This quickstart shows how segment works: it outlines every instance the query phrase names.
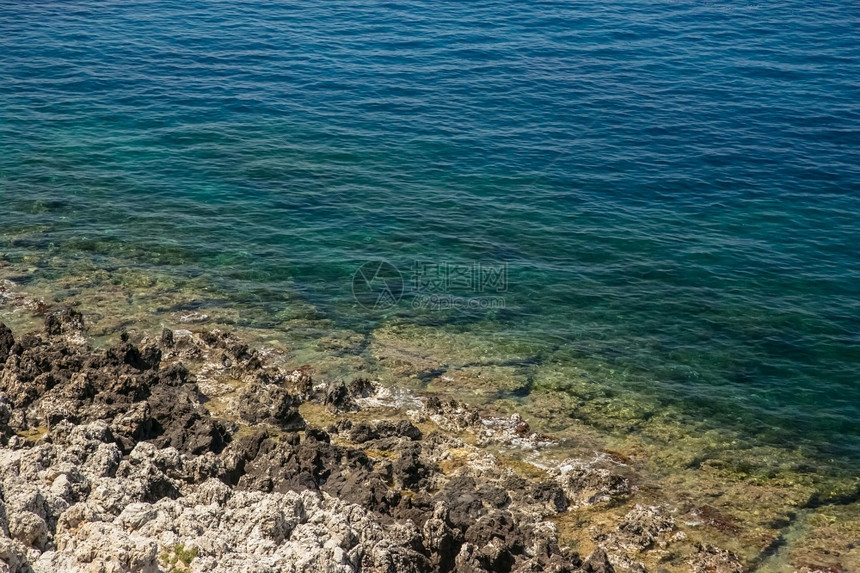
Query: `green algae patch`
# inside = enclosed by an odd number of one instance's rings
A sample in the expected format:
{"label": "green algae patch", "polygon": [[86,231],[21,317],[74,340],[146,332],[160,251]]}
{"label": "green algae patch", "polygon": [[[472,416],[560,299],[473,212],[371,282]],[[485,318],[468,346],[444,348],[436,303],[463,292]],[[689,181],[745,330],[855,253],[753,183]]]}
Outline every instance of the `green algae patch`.
{"label": "green algae patch", "polygon": [[469,462],[469,456],[474,452],[468,448],[452,448],[448,450],[446,459],[441,460],[438,464],[444,475],[451,476],[461,467],[466,466]]}
{"label": "green algae patch", "polygon": [[17,435],[25,440],[29,444],[35,444],[40,440],[49,432],[49,428],[46,426],[40,426],[31,428],[26,431],[18,432]]}
{"label": "green algae patch", "polygon": [[539,346],[515,341],[500,337],[478,336],[470,332],[462,332],[448,328],[432,327],[406,323],[396,323],[376,329],[373,333],[373,343],[378,345],[378,349],[383,355],[386,348],[408,351],[414,354],[429,357],[440,357],[447,363],[456,365],[485,364],[525,363],[531,361],[539,350]]}
{"label": "green algae patch", "polygon": [[167,551],[161,552],[160,559],[168,569],[168,573],[187,573],[190,569],[191,564],[198,555],[199,551],[198,547],[186,548],[185,544],[176,544]]}
{"label": "green algae patch", "polygon": [[298,407],[299,413],[306,422],[311,426],[321,428],[325,428],[337,422],[342,417],[328,411],[325,407],[320,404],[311,402],[304,402]]}
{"label": "green algae patch", "polygon": [[[381,366],[380,378],[382,382],[408,381],[414,388],[423,388],[432,383],[434,390],[443,390],[454,395],[459,391],[477,393],[520,389],[526,385],[527,379],[519,374],[516,365],[532,363],[537,347],[498,338],[476,336],[472,334],[445,329],[408,324],[393,324],[376,329],[372,334],[367,350]],[[459,387],[453,382],[456,376],[465,384]]]}

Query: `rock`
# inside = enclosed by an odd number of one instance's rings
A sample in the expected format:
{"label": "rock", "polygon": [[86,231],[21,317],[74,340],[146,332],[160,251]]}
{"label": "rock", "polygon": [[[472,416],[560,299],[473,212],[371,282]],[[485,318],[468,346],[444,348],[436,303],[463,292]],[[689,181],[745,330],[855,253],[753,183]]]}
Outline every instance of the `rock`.
{"label": "rock", "polygon": [[612,472],[608,469],[599,467],[577,460],[567,460],[561,464],[554,473],[557,482],[561,487],[571,504],[575,506],[585,506],[608,501],[612,499],[628,495],[632,492],[627,478]]}
{"label": "rock", "polygon": [[699,544],[696,553],[690,557],[687,561],[694,573],[743,573],[744,569],[738,556],[727,550],[721,549],[709,544]]}
{"label": "rock", "polygon": [[419,429],[410,422],[403,420],[396,422],[385,420],[379,420],[371,422],[361,422],[355,425],[349,424],[348,427],[342,426],[338,429],[346,429],[349,439],[356,443],[363,443],[375,440],[394,437],[402,437],[411,440],[420,440],[422,435]]}
{"label": "rock", "polygon": [[5,363],[11,350],[15,344],[13,333],[6,325],[0,322],[0,368]]}
{"label": "rock", "polygon": [[447,571],[451,570],[463,541],[461,531],[451,528],[448,524],[447,510],[444,503],[440,502],[435,505],[433,516],[424,523],[423,530],[423,541],[425,549],[431,556],[431,564],[436,570]]}
{"label": "rock", "polygon": [[82,314],[78,311],[69,307],[65,307],[46,316],[44,330],[48,336],[60,336],[66,334],[79,334],[85,331],[85,326]]}
{"label": "rock", "polygon": [[164,329],[161,334],[160,341],[161,346],[168,348],[173,347],[175,343],[175,339],[174,332],[169,329]]}
{"label": "rock", "polygon": [[602,548],[597,548],[585,561],[582,566],[582,570],[586,573],[614,573],[614,569],[604,549]]}
{"label": "rock", "polygon": [[[139,440],[154,440],[158,446],[170,446],[195,454],[222,450],[228,438],[225,426],[211,417],[200,402],[197,386],[181,364],[173,364],[160,369],[161,351],[154,347],[139,348],[125,341],[101,353],[82,347],[67,345],[61,338],[47,343],[37,337],[24,338],[15,348],[16,354],[0,375],[0,391],[5,392],[12,406],[23,414],[12,426],[17,432],[35,426],[55,426],[64,421],[76,424],[99,420],[109,420],[117,442],[123,451],[130,451]],[[79,328],[79,313],[65,311],[50,315],[46,321],[46,331],[53,333],[63,333],[69,328]]]}
{"label": "rock", "polygon": [[529,492],[530,498],[536,502],[541,503],[551,511],[555,513],[559,513],[565,511],[570,505],[564,489],[555,482],[548,480],[543,480],[533,485]]}
{"label": "rock", "polygon": [[464,573],[491,573],[485,566],[485,559],[481,549],[474,545],[466,542],[462,546],[455,560],[455,570]]}
{"label": "rock", "polygon": [[306,365],[287,373],[284,377],[284,381],[287,389],[299,397],[304,399],[309,398],[313,391],[313,380],[310,367]]}
{"label": "rock", "polygon": [[479,560],[482,565],[491,571],[509,570],[514,562],[514,554],[521,553],[524,548],[524,537],[515,524],[513,516],[507,511],[497,510],[479,518],[465,532],[465,542],[481,548],[479,555]]}
{"label": "rock", "polygon": [[[494,455],[442,430],[425,434],[399,413],[391,419],[371,419],[363,409],[408,406],[446,430],[471,434],[477,443],[490,429],[493,436],[533,443],[540,440],[517,415],[490,424],[462,402],[429,398],[427,403],[361,379],[328,385],[324,397],[313,396],[309,367],[286,371],[227,332],[165,331],[155,340],[134,345],[127,337],[104,351],[90,349],[78,339],[85,326],[79,312],[67,309],[48,315],[44,333],[14,337],[0,323],[0,354],[5,353],[0,383],[0,571],[138,572],[183,571],[434,573],[438,572],[565,573],[614,573],[609,557],[601,548],[582,565],[578,556],[560,548],[552,517],[569,507],[616,499],[633,493],[628,481],[611,468],[570,459],[544,478],[524,478],[502,465]],[[675,524],[665,508],[636,505],[601,541],[618,568],[637,572],[642,567],[628,555],[650,550]],[[331,432],[307,425],[297,411],[302,399],[312,399],[338,415]],[[722,567],[728,573],[739,563],[730,553],[706,546],[689,560],[696,572]],[[216,409],[209,390],[229,385]]]}
{"label": "rock", "polygon": [[471,427],[478,425],[481,421],[479,414],[464,404],[455,400],[449,400],[443,401],[436,397],[432,397],[427,400],[425,407],[431,419],[435,422],[443,429],[448,431],[459,432]]}
{"label": "rock", "polygon": [[43,518],[30,511],[14,512],[9,521],[8,529],[11,537],[26,546],[34,547],[40,550],[44,549],[49,537],[49,533],[47,525]]}
{"label": "rock", "polygon": [[417,444],[408,443],[402,448],[400,457],[394,464],[393,470],[396,478],[402,485],[404,489],[418,490],[425,484],[432,470],[420,459],[421,447]]}
{"label": "rock", "polygon": [[251,384],[243,390],[238,400],[238,413],[242,422],[251,425],[267,423],[287,431],[297,431],[305,429],[305,423],[298,411],[299,402],[282,387],[274,384],[258,383]]}
{"label": "rock", "polygon": [[156,573],[158,569],[157,556],[159,547],[155,541],[123,530],[120,526],[100,521],[83,523],[74,533],[64,531],[58,540],[58,552],[50,552],[43,554],[35,564],[36,570],[49,571],[112,571],[118,573]]}
{"label": "rock", "polygon": [[508,506],[511,502],[511,498],[507,491],[501,487],[490,484],[482,484],[477,490],[478,495],[483,502],[494,508],[502,509]]}
{"label": "rock", "polygon": [[630,512],[626,514],[618,528],[618,542],[627,548],[639,551],[650,547],[661,534],[672,531],[675,526],[674,518],[662,509],[654,506],[643,506],[638,504]]}
{"label": "rock", "polygon": [[400,492],[389,488],[386,482],[378,473],[365,469],[356,469],[350,472],[344,483],[339,484],[334,480],[329,480],[323,490],[335,494],[341,499],[381,513],[389,513],[391,507],[396,506],[401,498]]}
{"label": "rock", "polygon": [[356,405],[350,393],[345,384],[341,381],[337,381],[329,384],[326,388],[323,403],[327,410],[334,413],[338,412],[349,411],[356,409]]}
{"label": "rock", "polygon": [[[0,571],[12,573],[28,573],[32,570],[28,562],[27,551],[26,547],[19,542],[7,537],[0,536]],[[52,569],[56,572],[60,569]]]}
{"label": "rock", "polygon": [[[228,438],[226,430],[222,422],[213,419],[199,403],[196,390],[192,384],[183,381],[180,387],[172,387],[168,384],[156,384],[147,402],[150,408],[150,416],[155,422],[152,429],[157,435],[152,437],[153,442],[160,447],[173,447],[192,454],[200,454],[210,451],[217,453],[222,450]],[[188,372],[181,368],[173,368],[176,372],[175,376],[184,380]],[[158,373],[159,378],[170,379],[174,376],[173,372],[169,370]]]}
{"label": "rock", "polygon": [[151,504],[135,502],[128,505],[121,512],[116,521],[121,525],[124,530],[131,532],[139,530],[146,524],[154,519],[158,515]]}
{"label": "rock", "polygon": [[473,477],[465,476],[459,476],[449,480],[441,492],[435,496],[435,500],[442,501],[448,509],[447,516],[448,522],[454,527],[465,532],[473,524],[477,525],[476,521],[487,513],[476,489],[476,483]]}

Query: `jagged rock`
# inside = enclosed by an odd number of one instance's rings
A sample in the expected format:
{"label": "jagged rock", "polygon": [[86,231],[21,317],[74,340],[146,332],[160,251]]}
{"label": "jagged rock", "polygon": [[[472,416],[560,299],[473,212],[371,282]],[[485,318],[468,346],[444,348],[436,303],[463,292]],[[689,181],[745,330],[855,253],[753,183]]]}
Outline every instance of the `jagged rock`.
{"label": "jagged rock", "polygon": [[5,363],[11,350],[15,344],[15,340],[12,331],[4,324],[0,321],[0,368]]}
{"label": "jagged rock", "polygon": [[449,526],[447,506],[442,502],[437,502],[432,517],[426,521],[423,527],[423,541],[426,551],[431,554],[431,563],[437,570],[450,571],[454,564],[455,559],[463,542],[462,532]]}
{"label": "jagged rock", "polygon": [[[76,424],[99,420],[110,421],[118,444],[127,452],[140,440],[153,440],[160,446],[170,446],[195,454],[222,449],[228,438],[224,425],[211,417],[200,402],[198,389],[185,368],[178,363],[160,369],[161,351],[153,346],[140,349],[126,341],[101,353],[80,347],[66,345],[62,339],[48,343],[36,337],[25,337],[13,347],[14,354],[0,375],[0,389],[21,416],[10,421],[18,431],[38,426],[52,427],[64,421]],[[65,331],[66,327],[77,328],[78,314],[71,311],[50,315],[46,321],[46,330],[53,333]]]}
{"label": "jagged rock", "polygon": [[521,553],[524,547],[523,535],[517,528],[512,515],[506,511],[497,510],[480,518],[466,530],[464,538],[466,542],[480,548],[479,561],[483,566],[491,571],[509,570],[514,564],[514,554]]}
{"label": "jagged rock", "polygon": [[309,366],[304,366],[287,373],[284,377],[284,381],[286,388],[297,396],[303,399],[307,399],[313,393],[313,379],[311,374],[311,370]]}
{"label": "jagged rock", "polygon": [[465,531],[479,519],[487,513],[476,489],[477,487],[474,478],[467,476],[458,476],[449,481],[434,499],[443,501],[448,510],[447,517],[448,523],[461,531]]}
{"label": "jagged rock", "polygon": [[157,435],[152,437],[153,442],[160,447],[172,447],[194,454],[201,454],[209,451],[220,452],[228,439],[226,429],[221,422],[213,419],[198,401],[196,386],[186,381],[187,371],[183,368],[175,367],[170,370],[159,372],[159,379],[166,380],[180,379],[175,386],[171,384],[156,384],[147,402],[151,409],[151,417],[155,422],[152,429]]}
{"label": "jagged rock", "polygon": [[551,511],[555,513],[559,513],[568,509],[570,504],[563,488],[555,482],[548,480],[544,480],[535,484],[530,488],[529,497],[537,503],[541,503]]}
{"label": "jagged rock", "polygon": [[631,493],[630,485],[627,479],[604,468],[599,467],[577,460],[566,460],[555,470],[556,481],[560,485],[571,504],[575,506],[585,506],[608,501],[614,498],[627,495]]}
{"label": "jagged rock", "polygon": [[309,445],[305,442],[304,448],[298,442],[298,435],[292,440],[280,440],[266,439],[260,444],[257,455],[245,465],[245,472],[238,483],[238,488],[268,492],[300,491],[306,489],[317,490],[321,481],[328,477],[331,467],[337,465],[336,450],[322,446],[317,446],[317,441]]}
{"label": "jagged rock", "polygon": [[352,424],[347,420],[345,424],[338,426],[338,431],[344,431],[350,440],[356,443],[364,443],[373,440],[395,437],[402,437],[411,440],[420,440],[422,436],[421,431],[411,423],[405,420],[397,422],[386,420],[379,420],[371,422],[361,422],[356,424]]}
{"label": "jagged rock", "polygon": [[614,569],[604,549],[602,548],[597,548],[586,560],[581,567],[585,573],[614,573]]}
{"label": "jagged rock", "polygon": [[420,489],[425,484],[431,472],[431,468],[420,459],[421,448],[419,444],[406,443],[400,452],[400,457],[394,464],[393,470],[395,476],[405,489],[410,489],[415,490]]}
{"label": "jagged rock", "polygon": [[335,412],[350,411],[356,409],[356,405],[350,393],[345,384],[341,381],[337,381],[329,384],[326,388],[323,404],[329,412]]}
{"label": "jagged rock", "polygon": [[44,552],[34,564],[34,570],[38,573],[43,571],[86,572],[110,571],[118,573],[156,573],[158,569],[157,559],[158,549],[157,543],[153,540],[127,532],[117,525],[100,521],[83,522],[74,532],[64,532],[58,536],[57,551]]}
{"label": "jagged rock", "polygon": [[721,549],[709,544],[699,544],[697,548],[697,552],[688,559],[688,563],[694,573],[744,573],[744,568],[737,555],[727,550]]}
{"label": "jagged rock", "polygon": [[252,383],[241,392],[238,401],[238,413],[242,422],[251,425],[266,423],[273,425],[287,431],[297,431],[305,429],[305,423],[298,411],[298,401],[283,387],[273,384]]}
{"label": "jagged rock", "polygon": [[675,526],[674,518],[662,509],[654,506],[644,506],[637,504],[623,519],[617,530],[617,540],[623,547],[638,550],[642,550],[651,546],[660,534],[672,531]]}
{"label": "jagged rock", "polygon": [[163,329],[160,339],[160,343],[162,347],[171,348],[175,343],[175,339],[174,332],[169,329]]}
{"label": "jagged rock", "polygon": [[582,562],[578,554],[565,551],[559,547],[553,535],[551,533],[537,538],[537,542],[532,546],[533,559],[526,561],[511,571],[513,573],[572,573],[579,572]]}
{"label": "jagged rock", "polygon": [[375,391],[375,386],[368,380],[364,378],[356,378],[347,385],[340,381],[336,381],[329,383],[326,387],[323,402],[327,410],[333,413],[355,411],[359,409],[356,398],[365,398]]}
{"label": "jagged rock", "polygon": [[30,573],[32,570],[27,559],[27,548],[23,544],[8,537],[0,536],[0,572],[19,573]]}
{"label": "jagged rock", "polygon": [[24,545],[34,547],[40,550],[43,550],[48,540],[49,533],[47,524],[43,518],[30,511],[21,511],[13,513],[8,526],[10,536]]}
{"label": "jagged rock", "polygon": [[455,400],[448,400],[444,401],[432,396],[427,401],[425,405],[425,409],[429,414],[430,418],[440,426],[443,430],[458,432],[480,424],[481,420],[477,412],[471,409],[464,404]]}
{"label": "jagged rock", "polygon": [[45,333],[49,336],[60,336],[66,334],[81,334],[85,329],[85,324],[82,314],[78,311],[69,307],[65,307],[46,316],[45,321]]}

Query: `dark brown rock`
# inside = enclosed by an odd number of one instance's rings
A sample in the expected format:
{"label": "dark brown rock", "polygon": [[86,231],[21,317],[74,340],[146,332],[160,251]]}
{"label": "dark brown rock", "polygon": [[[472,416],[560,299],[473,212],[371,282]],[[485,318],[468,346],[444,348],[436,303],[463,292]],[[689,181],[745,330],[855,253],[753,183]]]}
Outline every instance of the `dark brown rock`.
{"label": "dark brown rock", "polygon": [[44,332],[49,336],[59,336],[64,334],[81,333],[85,331],[85,324],[82,314],[78,311],[70,307],[65,307],[46,316],[44,323]]}
{"label": "dark brown rock", "polygon": [[569,505],[568,499],[560,486],[554,482],[549,480],[543,480],[531,486],[529,493],[529,498],[536,502],[544,504],[548,508],[557,513],[565,511]]}
{"label": "dark brown rock", "polygon": [[400,458],[394,463],[393,469],[395,477],[402,485],[406,489],[416,490],[421,488],[426,482],[431,473],[432,469],[420,459],[421,448],[419,444],[415,443],[407,443],[401,450]]}
{"label": "dark brown rock", "polygon": [[15,340],[12,331],[4,324],[0,321],[0,369],[10,354],[12,348],[15,344]]}
{"label": "dark brown rock", "polygon": [[242,392],[238,401],[238,414],[243,423],[252,425],[267,423],[287,431],[297,431],[305,428],[305,423],[298,411],[299,402],[284,388],[275,384],[270,384],[255,382],[246,387]]}
{"label": "dark brown rock", "polygon": [[369,441],[395,437],[399,437],[406,438],[410,440],[420,440],[422,435],[419,429],[408,421],[404,420],[396,422],[385,420],[370,422],[361,422],[357,424],[346,427],[338,428],[348,430],[349,439],[356,443],[364,443]]}
{"label": "dark brown rock", "polygon": [[614,573],[614,569],[610,562],[604,548],[597,548],[586,560],[583,565],[582,568],[585,573]]}
{"label": "dark brown rock", "polygon": [[343,382],[339,381],[328,384],[326,388],[323,403],[328,411],[332,412],[345,411],[349,411],[355,409],[355,404],[348,389]]}

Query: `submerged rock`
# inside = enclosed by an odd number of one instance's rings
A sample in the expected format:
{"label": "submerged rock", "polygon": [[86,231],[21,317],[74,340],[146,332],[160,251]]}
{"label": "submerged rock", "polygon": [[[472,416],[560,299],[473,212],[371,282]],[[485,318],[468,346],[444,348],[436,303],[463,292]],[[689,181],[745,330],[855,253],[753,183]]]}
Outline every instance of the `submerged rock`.
{"label": "submerged rock", "polygon": [[626,548],[640,551],[649,547],[655,542],[660,535],[672,531],[676,525],[672,516],[662,509],[654,506],[643,506],[638,504],[630,512],[626,514],[617,529],[617,541]]}
{"label": "submerged rock", "polygon": [[692,569],[693,573],[743,573],[744,569],[738,557],[730,551],[718,548],[712,545],[706,544],[700,544],[697,551],[688,561]]}
{"label": "submerged rock", "polygon": [[577,506],[586,506],[608,501],[629,495],[631,491],[631,487],[627,478],[595,463],[589,463],[578,460],[566,460],[552,473],[572,505]]}

